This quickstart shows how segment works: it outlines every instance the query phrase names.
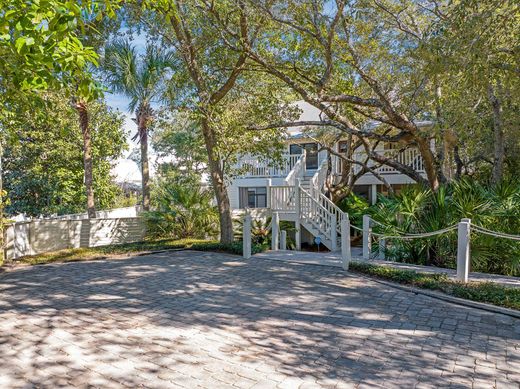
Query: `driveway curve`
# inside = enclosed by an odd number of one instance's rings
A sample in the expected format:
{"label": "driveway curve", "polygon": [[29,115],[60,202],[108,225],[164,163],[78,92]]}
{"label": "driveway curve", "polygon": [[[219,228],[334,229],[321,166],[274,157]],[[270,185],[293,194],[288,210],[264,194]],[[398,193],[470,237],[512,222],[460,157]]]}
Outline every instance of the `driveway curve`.
{"label": "driveway curve", "polygon": [[266,260],[245,261],[230,255],[184,251],[109,261],[84,262],[27,267],[0,275],[0,388],[55,388],[59,387],[112,388],[130,387],[171,388],[353,388],[370,387],[401,388],[454,387],[517,388],[520,382],[520,319],[452,304],[387,286],[361,277],[349,275],[339,269]]}

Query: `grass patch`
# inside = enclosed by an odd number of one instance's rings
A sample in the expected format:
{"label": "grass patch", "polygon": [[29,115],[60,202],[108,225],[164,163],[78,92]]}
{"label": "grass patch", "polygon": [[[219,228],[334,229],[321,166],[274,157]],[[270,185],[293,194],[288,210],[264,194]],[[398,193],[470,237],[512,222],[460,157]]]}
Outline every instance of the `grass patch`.
{"label": "grass patch", "polygon": [[351,271],[369,275],[378,278],[415,287],[439,291],[449,295],[478,302],[487,303],[516,310],[520,310],[520,288],[506,287],[495,283],[487,282],[472,282],[465,284],[452,280],[445,274],[440,274],[420,273],[410,270],[395,269],[390,267],[360,262],[351,262],[349,268]]}
{"label": "grass patch", "polygon": [[[152,240],[132,243],[102,246],[101,247],[68,249],[18,258],[13,263],[17,263],[34,265],[61,262],[68,262],[90,260],[99,260],[106,259],[112,256],[173,249],[189,249],[201,251],[206,251],[221,252],[239,255],[242,255],[242,242],[235,242],[228,244],[223,244],[216,241],[212,241],[197,239],[168,239],[164,240]],[[252,244],[252,254],[262,252],[268,249],[267,245]]]}
{"label": "grass patch", "polygon": [[218,242],[198,239],[166,239],[164,240],[146,241],[131,243],[88,248],[83,248],[69,249],[18,258],[14,262],[34,265],[57,262],[66,262],[88,260],[105,259],[110,256],[171,249],[191,248],[193,244],[214,243]]}

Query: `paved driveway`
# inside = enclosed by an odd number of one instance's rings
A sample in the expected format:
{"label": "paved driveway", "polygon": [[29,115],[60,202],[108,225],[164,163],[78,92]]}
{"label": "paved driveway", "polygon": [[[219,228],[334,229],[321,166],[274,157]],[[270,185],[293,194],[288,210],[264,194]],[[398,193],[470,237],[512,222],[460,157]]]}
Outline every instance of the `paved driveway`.
{"label": "paved driveway", "polygon": [[0,275],[0,388],[35,387],[77,387],[236,388],[388,387],[493,387],[516,388],[520,381],[520,320],[455,305],[396,289],[356,276],[348,276],[339,269],[266,260],[244,262],[233,256],[193,252],[178,252],[107,262],[89,262],[31,267]]}

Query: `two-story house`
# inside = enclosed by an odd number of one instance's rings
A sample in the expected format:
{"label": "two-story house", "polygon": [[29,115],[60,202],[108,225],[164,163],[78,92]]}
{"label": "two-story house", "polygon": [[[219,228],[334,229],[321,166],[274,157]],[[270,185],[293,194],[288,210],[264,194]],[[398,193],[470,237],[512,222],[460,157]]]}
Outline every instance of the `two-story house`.
{"label": "two-story house", "polygon": [[[295,221],[301,233],[296,242],[307,241],[319,235],[327,247],[334,250],[336,246],[332,241],[339,231],[339,227],[334,230],[331,226],[334,222],[338,225],[343,213],[324,194],[324,185],[327,174],[328,151],[319,151],[319,144],[299,128],[290,128],[288,132],[288,138],[282,165],[259,158],[244,156],[238,163],[244,174],[232,180],[228,188],[231,206],[235,213],[240,213],[245,210],[259,216],[269,214],[274,211],[279,212],[281,219]],[[380,179],[371,173],[366,173],[355,182],[354,193],[364,197],[374,204],[378,193],[386,193],[386,188]],[[425,176],[423,162],[418,150],[410,148],[401,151],[393,149],[388,145],[380,144],[377,149],[379,153],[389,153],[401,163],[413,167],[415,171]],[[383,165],[375,169],[397,192],[402,186],[413,184],[414,180],[391,167]],[[300,121],[319,120],[319,110],[305,103],[298,103],[303,112]],[[341,175],[341,164],[336,157],[332,156],[332,180]],[[339,153],[343,153],[347,143],[340,139],[334,146],[334,150]],[[362,150],[355,150],[352,157],[362,162],[367,157]],[[352,168],[355,174],[362,167],[354,164]],[[299,197],[296,192],[298,183],[300,184]],[[432,123],[422,123],[424,127]]]}

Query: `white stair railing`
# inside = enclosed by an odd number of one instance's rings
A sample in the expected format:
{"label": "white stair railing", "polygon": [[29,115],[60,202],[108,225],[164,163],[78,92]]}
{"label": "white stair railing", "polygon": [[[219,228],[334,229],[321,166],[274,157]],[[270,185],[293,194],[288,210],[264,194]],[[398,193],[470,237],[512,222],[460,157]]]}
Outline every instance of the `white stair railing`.
{"label": "white stair railing", "polygon": [[274,186],[270,187],[269,186],[271,203],[271,208],[273,212],[277,211],[288,212],[294,212],[295,210],[294,186]]}
{"label": "white stair railing", "polygon": [[327,174],[328,162],[325,158],[321,163],[318,169],[314,175],[311,180],[311,194],[319,203],[323,207],[330,213],[336,215],[336,229],[339,235],[341,233],[341,222],[349,217],[349,216],[338,207],[327,197],[323,193],[323,189],[327,179]]}
{"label": "white stair railing", "polygon": [[297,180],[303,178],[305,170],[306,158],[306,154],[305,149],[302,154],[301,154],[284,180],[287,186],[296,186]]}
{"label": "white stair railing", "polygon": [[331,213],[324,207],[304,189],[300,185],[299,189],[300,197],[300,220],[316,229],[326,239],[333,243],[334,248],[337,235],[333,229],[334,215]]}

